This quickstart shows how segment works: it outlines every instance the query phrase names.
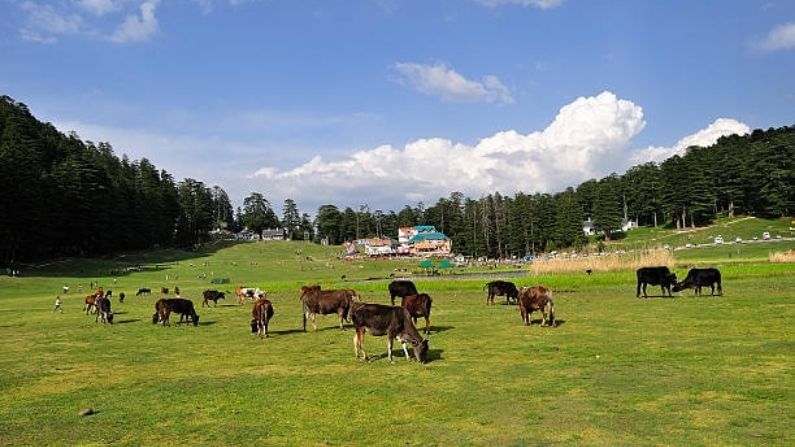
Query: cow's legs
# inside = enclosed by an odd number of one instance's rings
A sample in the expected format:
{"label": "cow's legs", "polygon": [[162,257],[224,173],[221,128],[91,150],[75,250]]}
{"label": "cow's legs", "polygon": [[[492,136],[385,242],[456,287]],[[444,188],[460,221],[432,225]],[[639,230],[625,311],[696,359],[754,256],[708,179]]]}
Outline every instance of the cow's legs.
{"label": "cow's legs", "polygon": [[400,342],[405,356],[407,361],[410,361],[410,357],[407,348],[407,342],[400,337],[398,336],[397,338],[399,342]]}
{"label": "cow's legs", "polygon": [[428,334],[430,330],[430,324],[429,317],[427,316],[423,318],[425,318],[425,334]]}
{"label": "cow's legs", "polygon": [[315,313],[311,313],[310,316],[314,331],[317,331],[317,327],[316,320],[317,314]]}
{"label": "cow's legs", "polygon": [[307,320],[309,313],[308,309],[305,308],[303,314],[303,331],[306,332],[306,328]]}
{"label": "cow's legs", "polygon": [[388,359],[391,364],[393,361],[392,353],[393,343],[393,339],[391,336],[387,336],[387,349]]}
{"label": "cow's legs", "polygon": [[718,295],[721,296],[722,296],[722,287],[720,282],[717,282],[717,287]]}
{"label": "cow's legs", "polygon": [[344,326],[345,314],[345,309],[341,308],[339,309],[338,310],[339,322],[340,330],[344,330]]}
{"label": "cow's legs", "polygon": [[529,321],[528,317],[527,310],[524,306],[520,304],[520,314],[523,322],[527,325],[529,325]]}

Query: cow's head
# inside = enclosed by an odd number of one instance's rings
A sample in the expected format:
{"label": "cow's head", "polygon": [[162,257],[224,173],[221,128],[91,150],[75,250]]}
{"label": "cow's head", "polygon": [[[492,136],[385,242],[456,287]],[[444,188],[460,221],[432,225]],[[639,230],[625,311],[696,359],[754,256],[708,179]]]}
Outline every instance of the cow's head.
{"label": "cow's head", "polygon": [[157,312],[155,312],[152,317],[152,322],[153,324],[157,324],[159,320],[159,316]]}
{"label": "cow's head", "polygon": [[414,341],[411,342],[413,347],[414,353],[417,360],[421,363],[427,363],[427,359],[429,348],[429,340],[422,340],[418,342]]}
{"label": "cow's head", "polygon": [[252,319],[250,323],[251,329],[251,333],[257,333],[258,331],[258,327],[256,319]]}
{"label": "cow's head", "polygon": [[225,295],[224,292],[218,292],[217,297],[217,299],[225,299]]}
{"label": "cow's head", "polygon": [[674,282],[673,284],[672,291],[675,292],[679,292],[687,288],[685,285],[685,284],[684,280],[683,282],[679,283]]}
{"label": "cow's head", "polygon": [[198,326],[199,318],[199,316],[198,315],[194,313],[192,318],[194,327],[195,326]]}

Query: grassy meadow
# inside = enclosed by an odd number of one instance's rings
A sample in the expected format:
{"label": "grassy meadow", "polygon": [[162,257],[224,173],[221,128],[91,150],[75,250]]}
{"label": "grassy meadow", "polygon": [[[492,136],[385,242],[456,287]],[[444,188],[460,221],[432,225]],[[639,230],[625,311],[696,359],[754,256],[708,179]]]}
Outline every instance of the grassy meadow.
{"label": "grassy meadow", "polygon": [[[430,363],[406,362],[396,346],[396,363],[387,363],[385,338],[365,336],[365,349],[375,358],[370,364],[354,360],[351,327],[339,332],[332,317],[319,317],[320,331],[302,333],[298,287],[306,283],[356,288],[368,302],[388,303],[388,274],[403,275],[416,264],[390,260],[340,261],[339,248],[284,242],[219,245],[200,253],[165,250],[94,260],[66,260],[25,270],[19,278],[0,277],[0,429],[0,445],[424,445],[584,445],[593,446],[640,445],[708,446],[795,445],[795,263],[767,263],[767,251],[730,257],[718,247],[675,251],[676,270],[681,276],[689,265],[718,266],[723,274],[724,298],[695,298],[689,290],[671,298],[636,299],[634,270],[533,274],[505,277],[519,285],[546,284],[553,289],[559,327],[545,328],[521,324],[517,306],[485,306],[484,278],[413,277],[419,289],[433,296]],[[276,310],[269,339],[261,340],[249,334],[250,304],[240,306],[231,298],[212,308],[201,308],[200,292],[208,288],[233,291],[235,283],[266,289]],[[151,317],[160,287],[177,287],[196,304],[202,323],[165,328],[151,324]],[[93,280],[114,291],[115,324],[106,327],[81,312],[83,296]],[[71,286],[60,315],[51,311],[63,284]],[[141,263],[143,271],[113,276],[111,270]],[[229,277],[231,284],[209,285],[210,277]],[[134,297],[138,287],[151,287],[153,296]],[[82,418],[77,412],[90,406],[97,414]],[[118,303],[118,292],[128,295],[124,303]]]}

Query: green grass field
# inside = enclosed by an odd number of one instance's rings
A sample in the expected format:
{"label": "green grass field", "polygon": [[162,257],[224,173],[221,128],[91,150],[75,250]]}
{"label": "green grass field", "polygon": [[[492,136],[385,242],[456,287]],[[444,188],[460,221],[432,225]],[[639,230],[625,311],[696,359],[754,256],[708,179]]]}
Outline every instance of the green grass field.
{"label": "green grass field", "polygon": [[[332,317],[319,317],[320,331],[302,333],[298,286],[308,283],[357,288],[368,302],[388,303],[387,279],[373,280],[414,264],[397,261],[340,261],[337,248],[282,242],[220,246],[203,253],[162,251],[101,260],[64,261],[24,271],[22,277],[0,279],[0,445],[590,445],[763,446],[795,444],[795,265],[761,262],[725,262],[726,256],[709,257],[697,250],[677,252],[677,264],[696,263],[721,267],[725,297],[695,298],[687,291],[672,299],[635,299],[634,272],[506,278],[521,284],[545,284],[553,288],[559,327],[522,326],[516,306],[485,306],[484,279],[415,278],[419,289],[433,295],[431,361],[424,365],[405,361],[395,349],[396,363],[387,363],[384,337],[365,337],[365,348],[376,359],[369,364],[354,360],[351,328],[339,332]],[[261,340],[249,334],[250,304],[239,306],[231,299],[211,309],[198,307],[202,289],[232,290],[237,283],[268,289],[276,311],[269,339]],[[197,306],[201,325],[164,328],[150,324],[158,288],[177,285]],[[114,298],[115,325],[103,326],[81,312],[82,298],[76,287],[94,280],[129,297],[122,305]],[[71,286],[62,314],[52,313],[53,301],[65,283]],[[113,277],[109,270],[141,262],[144,271]],[[212,286],[199,273],[232,279],[230,284]],[[139,287],[152,287],[151,297],[132,296]],[[77,412],[91,406],[97,414],[81,418]]]}

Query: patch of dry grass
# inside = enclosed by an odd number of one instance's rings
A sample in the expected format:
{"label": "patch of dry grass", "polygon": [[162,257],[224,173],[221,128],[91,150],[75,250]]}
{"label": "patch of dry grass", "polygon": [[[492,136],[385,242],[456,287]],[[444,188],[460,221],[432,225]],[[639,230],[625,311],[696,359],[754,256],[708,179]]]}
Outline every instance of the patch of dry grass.
{"label": "patch of dry grass", "polygon": [[768,258],[770,262],[777,263],[795,263],[795,249],[791,249],[783,252],[776,252],[770,253]]}
{"label": "patch of dry grass", "polygon": [[533,262],[530,269],[533,274],[582,272],[589,269],[595,272],[600,271],[635,270],[641,267],[654,266],[674,266],[674,258],[669,250],[651,250],[620,254],[610,254],[599,256],[580,257],[572,259],[556,258],[545,260],[538,260]]}

